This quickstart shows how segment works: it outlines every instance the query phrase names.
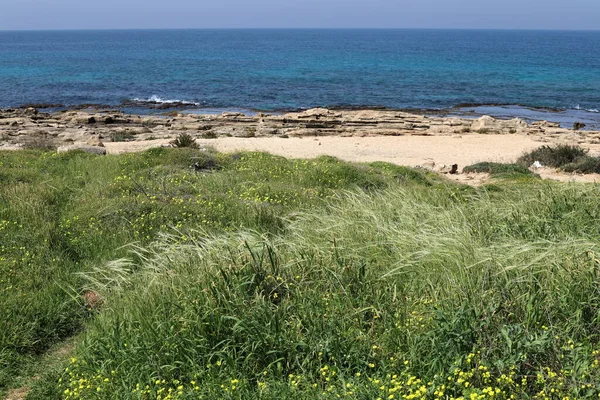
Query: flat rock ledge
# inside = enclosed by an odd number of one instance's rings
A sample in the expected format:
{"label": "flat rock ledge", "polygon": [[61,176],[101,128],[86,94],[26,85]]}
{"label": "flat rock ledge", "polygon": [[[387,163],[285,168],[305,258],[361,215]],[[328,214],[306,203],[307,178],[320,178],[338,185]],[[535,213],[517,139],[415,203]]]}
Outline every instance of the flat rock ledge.
{"label": "flat rock ledge", "polygon": [[103,155],[103,142],[141,142],[150,143],[154,140],[172,139],[184,132],[198,139],[209,139],[221,137],[251,138],[256,137],[310,137],[329,136],[352,137],[381,136],[448,136],[459,137],[465,135],[524,135],[536,137],[540,142],[563,140],[569,143],[600,144],[600,131],[578,131],[561,128],[558,124],[545,121],[529,123],[521,119],[503,120],[485,116],[476,119],[419,115],[399,111],[383,110],[334,110],[316,108],[304,111],[282,114],[259,113],[251,116],[240,113],[227,112],[217,115],[205,115],[171,112],[161,115],[132,115],[117,111],[68,111],[52,113],[43,113],[33,109],[18,109],[0,110],[0,148],[54,147],[65,151],[77,149]]}

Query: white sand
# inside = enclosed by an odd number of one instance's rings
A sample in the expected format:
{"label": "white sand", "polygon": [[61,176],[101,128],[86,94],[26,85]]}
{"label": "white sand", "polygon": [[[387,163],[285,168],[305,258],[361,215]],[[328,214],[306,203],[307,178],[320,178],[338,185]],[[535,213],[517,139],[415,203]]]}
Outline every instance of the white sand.
{"label": "white sand", "polygon": [[[461,171],[463,167],[479,162],[514,162],[521,154],[542,146],[539,137],[522,135],[486,135],[470,134],[449,136],[395,136],[349,137],[330,136],[318,137],[288,138],[271,137],[243,138],[224,137],[215,139],[196,140],[201,145],[209,145],[222,152],[232,152],[240,150],[263,151],[291,158],[312,158],[322,155],[330,155],[346,161],[361,162],[383,161],[400,165],[411,166],[429,165],[433,162],[437,166],[458,164]],[[151,141],[104,143],[109,154],[140,151],[153,147],[167,145],[170,140],[155,140]],[[584,176],[559,173],[552,169],[545,168],[538,171],[544,178],[568,181],[600,182],[600,175],[594,174]],[[476,184],[486,180],[481,175],[473,176],[458,175],[453,178],[462,182]],[[589,147],[596,152],[600,151],[600,145]]]}

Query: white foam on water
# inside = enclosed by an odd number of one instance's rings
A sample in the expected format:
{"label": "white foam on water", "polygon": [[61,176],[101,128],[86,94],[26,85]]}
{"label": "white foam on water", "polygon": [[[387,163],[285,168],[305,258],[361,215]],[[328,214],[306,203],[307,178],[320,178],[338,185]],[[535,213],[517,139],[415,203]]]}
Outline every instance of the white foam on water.
{"label": "white foam on water", "polygon": [[134,98],[133,101],[142,102],[154,103],[163,104],[180,104],[200,106],[202,104],[200,103],[183,100],[173,99],[164,99],[159,96],[155,95],[152,95],[149,99]]}

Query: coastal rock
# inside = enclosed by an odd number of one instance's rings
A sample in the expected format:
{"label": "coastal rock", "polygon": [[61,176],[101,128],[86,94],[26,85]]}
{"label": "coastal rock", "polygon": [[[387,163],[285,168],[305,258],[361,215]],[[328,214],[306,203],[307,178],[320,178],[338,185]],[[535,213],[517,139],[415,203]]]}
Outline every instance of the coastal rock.
{"label": "coastal rock", "polygon": [[310,109],[297,113],[289,113],[284,115],[284,118],[289,119],[296,119],[305,120],[310,119],[314,120],[327,119],[332,119],[341,117],[341,113],[334,112],[325,108],[314,108]]}
{"label": "coastal rock", "polygon": [[25,124],[25,120],[21,118],[7,118],[3,119],[0,119],[0,125],[16,126],[23,125]]}
{"label": "coastal rock", "polygon": [[442,121],[442,124],[448,126],[454,127],[458,126],[462,126],[464,125],[464,121],[459,118],[458,118],[452,117],[454,118],[447,118]]}
{"label": "coastal rock", "polygon": [[537,121],[532,123],[531,126],[535,127],[544,128],[560,128],[560,124],[559,123],[551,122],[544,120],[540,121]]}
{"label": "coastal rock", "polygon": [[493,117],[487,116],[483,116],[471,123],[471,129],[474,131],[480,131],[486,129],[495,129],[497,126],[497,121]]}
{"label": "coastal rock", "polygon": [[65,129],[57,135],[58,137],[64,141],[71,142],[85,142],[89,138],[89,134],[86,130],[78,129]]}
{"label": "coastal rock", "polygon": [[87,145],[95,147],[105,147],[102,141],[100,140],[99,136],[93,135],[95,136],[90,137],[86,142]]}
{"label": "coastal rock", "polygon": [[453,126],[447,125],[436,125],[430,127],[427,133],[434,134],[443,135],[447,135],[455,133],[455,129]]}
{"label": "coastal rock", "polygon": [[244,114],[240,112],[224,112],[220,115],[224,118],[230,118],[245,117],[245,114]]}
{"label": "coastal rock", "polygon": [[72,145],[62,146],[57,149],[57,153],[62,153],[79,150],[88,153],[98,155],[106,155],[107,151],[104,147],[95,146],[91,146],[86,144],[76,144]]}
{"label": "coastal rock", "polygon": [[524,120],[517,118],[509,120],[499,120],[489,116],[482,116],[482,117],[472,122],[470,130],[481,133],[507,133],[514,133],[521,132],[529,127],[528,125]]}
{"label": "coastal rock", "polygon": [[[74,115],[70,114],[70,123],[76,125],[93,124],[97,122],[97,118],[95,115],[91,115],[86,113],[77,113]],[[68,116],[63,117],[66,119],[67,117]]]}

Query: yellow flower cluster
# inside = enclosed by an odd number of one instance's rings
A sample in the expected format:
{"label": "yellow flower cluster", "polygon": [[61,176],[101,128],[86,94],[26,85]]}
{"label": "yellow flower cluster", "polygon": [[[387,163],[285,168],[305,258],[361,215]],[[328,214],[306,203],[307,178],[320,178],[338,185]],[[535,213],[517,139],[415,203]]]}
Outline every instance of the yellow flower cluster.
{"label": "yellow flower cluster", "polygon": [[[437,375],[432,380],[427,380],[412,373],[412,363],[389,356],[383,361],[373,360],[365,365],[365,369],[349,375],[332,363],[325,363],[313,374],[303,374],[289,373],[283,381],[266,369],[254,383],[242,378],[231,377],[227,378],[226,363],[220,360],[206,366],[206,372],[213,377],[220,376],[220,382],[212,379],[202,385],[197,382],[201,379],[197,374],[191,381],[157,379],[145,385],[138,384],[131,390],[140,400],[173,400],[202,396],[208,393],[220,393],[221,398],[245,398],[250,395],[278,396],[282,393],[303,395],[326,399],[348,398],[352,399],[369,398],[384,400],[403,399],[407,400],[428,399],[467,400],[507,400],[526,398],[545,400],[600,397],[600,389],[598,359],[600,351],[593,351],[594,360],[589,362],[590,368],[577,372],[572,369],[556,370],[548,366],[533,372],[513,365],[503,369],[503,373],[484,362],[479,352],[470,353],[447,374]],[[75,372],[78,366],[76,358],[66,370],[68,377],[66,382],[60,382],[64,400],[77,399],[102,398],[101,392],[109,391],[113,387],[122,387],[114,382],[115,374],[113,370],[108,376],[99,373],[88,376],[80,372]],[[374,353],[383,351],[379,345],[370,345]],[[382,370],[391,371],[382,375]],[[320,360],[324,354],[319,353]]]}

